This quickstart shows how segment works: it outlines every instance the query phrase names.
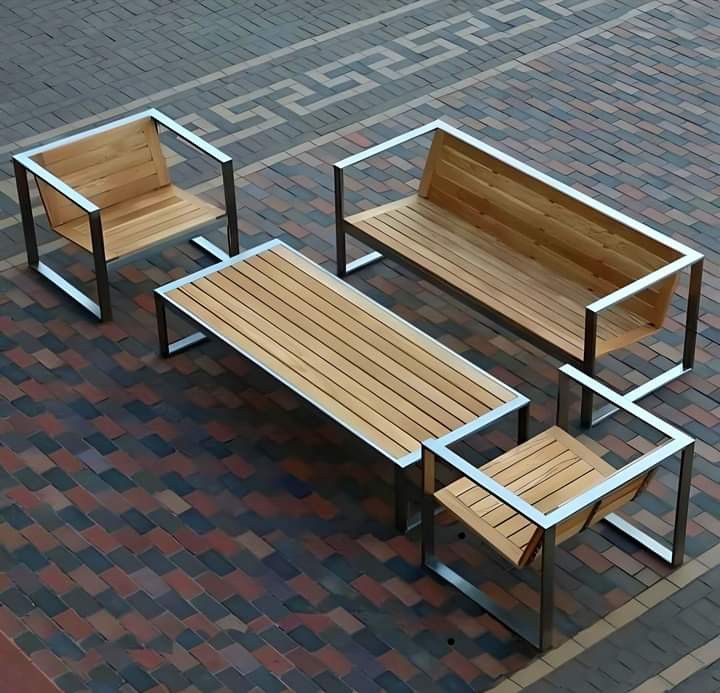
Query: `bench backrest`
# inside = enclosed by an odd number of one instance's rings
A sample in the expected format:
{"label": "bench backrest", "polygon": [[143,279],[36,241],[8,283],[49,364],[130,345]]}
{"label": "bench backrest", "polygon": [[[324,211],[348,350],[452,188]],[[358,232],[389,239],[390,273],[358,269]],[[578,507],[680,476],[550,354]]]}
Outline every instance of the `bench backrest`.
{"label": "bench backrest", "polygon": [[[573,515],[556,527],[556,545],[560,544],[586,528],[593,525],[631,501],[647,486],[654,470],[650,471],[637,477],[619,488],[603,497],[599,502]],[[538,527],[519,561],[520,566],[527,565],[533,561],[542,545],[543,531]]]}
{"label": "bench backrest", "polygon": [[[501,240],[531,258],[603,295],[646,275],[680,257],[678,252],[556,189],[552,186],[439,129],[435,134],[420,185],[419,194]],[[628,301],[628,307],[657,326],[664,320],[677,278],[672,277]]]}
{"label": "bench backrest", "polygon": [[[103,132],[78,139],[65,145],[47,150],[33,157],[38,163],[101,208],[129,200],[168,184],[169,180],[166,162],[161,150],[157,128],[152,118],[144,118]],[[50,225],[55,227],[84,215],[83,211],[42,181],[36,180]]]}

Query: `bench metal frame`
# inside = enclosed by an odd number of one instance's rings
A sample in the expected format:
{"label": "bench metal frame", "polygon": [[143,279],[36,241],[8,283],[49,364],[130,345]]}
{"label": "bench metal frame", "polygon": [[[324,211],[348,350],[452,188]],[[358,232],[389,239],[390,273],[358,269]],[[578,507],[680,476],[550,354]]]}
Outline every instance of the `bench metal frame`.
{"label": "bench metal frame", "polygon": [[[604,520],[673,567],[680,566],[684,559],[687,522],[694,450],[694,439],[636,404],[628,397],[622,396],[567,363],[559,369],[559,386],[557,402],[556,424],[564,430],[568,428],[569,397],[568,392],[570,380],[576,382],[664,435],[667,441],[628,464],[592,488],[548,513],[543,513],[516,494],[466,461],[438,440],[428,440],[423,445],[422,563],[425,567],[453,585],[516,633],[542,651],[552,647],[554,599],[554,578],[557,526],[575,514],[596,504],[603,498],[634,479],[652,470],[677,453],[681,455],[672,545],[668,547],[639,528],[614,513],[607,515]],[[435,470],[436,460],[446,463],[544,531],[541,552],[541,578],[539,627],[519,620],[434,555],[434,516]]]}
{"label": "bench metal frame", "polygon": [[[407,469],[421,460],[421,449],[398,458],[390,455],[346,422],[329,411],[301,389],[290,383],[264,363],[238,347],[229,339],[174,301],[168,294],[179,287],[197,280],[277,246],[293,249],[282,241],[274,239],[187,276],[155,289],[154,293],[159,340],[159,351],[162,358],[172,356],[212,337],[216,338],[231,347],[245,358],[272,376],[322,413],[339,424],[364,443],[392,462],[394,466],[395,525],[403,534],[421,523],[419,513],[415,519],[410,516],[411,492]],[[478,417],[472,421],[444,435],[437,440],[448,445],[486,428],[503,418],[517,412],[517,434],[519,443],[528,438],[529,399],[493,376],[436,341],[438,346],[486,377],[499,384],[506,390],[515,395],[512,400]],[[195,332],[183,338],[170,342],[166,315],[169,309],[197,328]],[[411,330],[424,338],[429,336],[393,313],[393,319],[401,322]],[[353,287],[348,287],[366,300],[371,300]],[[335,278],[330,272],[320,267],[330,277]]]}
{"label": "bench metal frame", "polygon": [[[488,315],[500,324],[519,334],[528,341],[563,361],[569,361],[593,377],[597,368],[597,318],[603,310],[620,303],[687,268],[690,272],[682,360],[671,368],[626,393],[626,398],[637,401],[691,370],[694,364],[700,305],[704,255],[687,246],[609,207],[439,120],[427,124],[341,160],[334,165],[334,179],[336,234],[336,272],[339,277],[345,277],[386,257],[410,269],[446,291],[467,305]],[[515,169],[541,182],[641,234],[661,243],[679,253],[682,257],[588,305],[585,310],[584,356],[580,359],[538,336],[499,312],[482,304],[402,255],[390,246],[376,240],[346,220],[344,209],[344,171],[379,154],[438,130],[442,131],[476,148]],[[593,392],[585,386],[582,390],[581,420],[584,427],[591,427],[617,410],[614,406],[609,406],[593,414]],[[346,235],[351,235],[374,250],[348,264],[346,249]]]}
{"label": "bench metal frame", "polygon": [[[205,252],[220,260],[239,253],[239,242],[233,166],[232,158],[156,109],[150,109],[12,156],[25,243],[28,265],[100,321],[110,321],[112,317],[108,272],[132,261],[140,259],[163,248],[188,238]],[[164,127],[185,143],[217,161],[221,165],[227,222],[227,254],[200,236],[193,237],[198,228],[182,232],[146,247],[108,262],[105,255],[101,213],[102,209],[32,159],[35,155],[150,117],[157,127]],[[38,243],[28,179],[28,171],[88,214],[97,291],[97,302],[91,298],[40,259]]]}

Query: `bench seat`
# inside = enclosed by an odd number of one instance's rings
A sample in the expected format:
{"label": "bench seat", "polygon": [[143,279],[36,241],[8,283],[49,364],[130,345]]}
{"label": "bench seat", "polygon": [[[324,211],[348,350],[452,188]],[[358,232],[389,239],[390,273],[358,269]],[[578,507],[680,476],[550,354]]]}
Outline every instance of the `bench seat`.
{"label": "bench seat", "polygon": [[[546,262],[541,262],[533,257],[533,249],[548,255],[545,249],[529,247],[523,252],[504,240],[512,237],[512,230],[487,214],[482,218],[481,229],[428,199],[413,195],[402,200],[348,217],[347,222],[372,239],[374,247],[385,245],[387,254],[400,253],[405,261],[440,280],[453,289],[476,300],[522,329],[540,337],[579,359],[583,359],[585,307],[611,289],[602,292],[595,288],[603,284],[588,272],[583,284],[583,271],[575,266],[573,276],[560,274]],[[620,348],[656,331],[656,327],[621,303],[603,313],[598,325],[598,355]]]}
{"label": "bench seat", "polygon": [[402,467],[419,460],[422,441],[450,433],[509,402],[517,402],[518,394],[498,381],[279,241],[274,241],[261,250],[203,271],[200,276],[185,278],[177,287],[157,290],[167,303],[254,361]]}
{"label": "bench seat", "polygon": [[[109,261],[141,250],[225,216],[223,210],[173,185],[169,184],[128,200],[121,201],[102,210],[105,257]],[[82,215],[55,227],[56,232],[90,252],[93,248],[87,215]]]}

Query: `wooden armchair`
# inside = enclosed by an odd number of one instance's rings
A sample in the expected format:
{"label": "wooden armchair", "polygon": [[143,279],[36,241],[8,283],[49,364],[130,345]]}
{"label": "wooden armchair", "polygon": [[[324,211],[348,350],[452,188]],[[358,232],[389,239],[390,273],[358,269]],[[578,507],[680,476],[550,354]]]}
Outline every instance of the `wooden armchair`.
{"label": "wooden armchair", "polygon": [[[605,520],[671,565],[678,566],[683,562],[694,444],[692,438],[571,366],[566,364],[560,370],[556,425],[477,469],[439,441],[426,441],[423,446],[422,559],[424,566],[452,584],[532,644],[544,651],[552,645],[555,546],[601,520]],[[436,503],[450,512],[515,567],[529,566],[540,554],[541,580],[539,636],[526,622],[519,621],[434,555],[434,512]],[[568,380],[573,380],[663,434],[667,440],[617,471],[568,432]],[[614,513],[637,496],[645,487],[654,471],[664,460],[681,452],[681,463],[673,543],[669,548]],[[439,459],[464,475],[442,489],[436,489],[435,466]]]}
{"label": "wooden armchair", "polygon": [[[196,232],[197,228],[227,215],[228,252],[232,256],[239,252],[233,170],[231,158],[157,110],[152,109],[92,130],[15,155],[13,161],[29,265],[102,321],[111,320],[111,309],[108,270],[164,245],[174,243]],[[27,175],[28,170],[34,175],[50,226],[55,232],[93,254],[98,300],[94,301],[40,260]],[[165,127],[187,143],[220,163],[225,195],[225,210],[208,203],[173,184],[159,141],[159,126]],[[215,257],[223,259],[229,256],[201,237],[192,240]]]}

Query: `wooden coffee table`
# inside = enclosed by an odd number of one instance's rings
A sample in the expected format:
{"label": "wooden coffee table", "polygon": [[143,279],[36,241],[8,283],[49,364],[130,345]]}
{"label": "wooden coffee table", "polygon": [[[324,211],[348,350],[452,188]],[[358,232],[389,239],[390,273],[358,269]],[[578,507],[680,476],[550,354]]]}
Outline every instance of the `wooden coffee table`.
{"label": "wooden coffee table", "polygon": [[[160,288],[155,291],[161,355],[168,357],[213,335],[265,370],[392,462],[395,468],[396,524],[405,531],[408,527],[408,483],[404,469],[420,461],[422,441],[435,438],[448,445],[517,411],[519,440],[527,438],[528,399],[339,279],[277,239]],[[165,309],[170,308],[197,327],[199,331],[173,343],[169,341]]]}

